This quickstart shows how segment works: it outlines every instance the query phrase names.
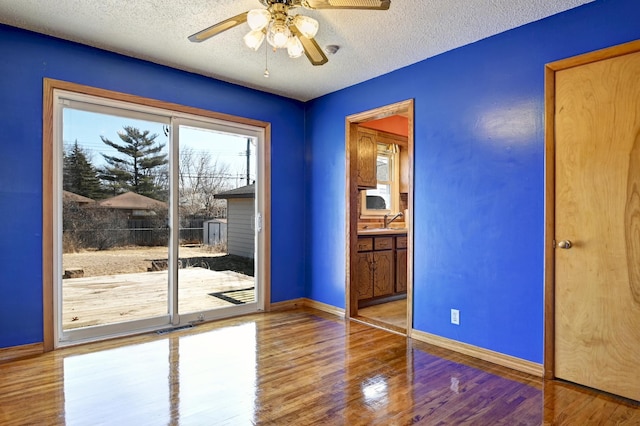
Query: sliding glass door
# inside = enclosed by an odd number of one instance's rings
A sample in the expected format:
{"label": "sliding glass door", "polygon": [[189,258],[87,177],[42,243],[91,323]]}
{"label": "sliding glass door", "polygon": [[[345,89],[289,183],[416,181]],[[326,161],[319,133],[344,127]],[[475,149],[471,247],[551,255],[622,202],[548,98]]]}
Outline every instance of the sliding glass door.
{"label": "sliding glass door", "polygon": [[263,309],[260,276],[260,207],[261,147],[265,137],[262,129],[133,104],[56,90],[54,105],[54,222],[55,226],[54,299],[55,340],[58,345],[193,323]]}
{"label": "sliding glass door", "polygon": [[232,133],[216,124],[193,120],[179,119],[174,122],[178,150],[176,167],[178,200],[174,217],[179,234],[179,244],[176,244],[178,261],[177,277],[178,315],[191,321],[204,320],[222,315],[229,310],[256,311],[256,220],[257,138],[245,135]]}

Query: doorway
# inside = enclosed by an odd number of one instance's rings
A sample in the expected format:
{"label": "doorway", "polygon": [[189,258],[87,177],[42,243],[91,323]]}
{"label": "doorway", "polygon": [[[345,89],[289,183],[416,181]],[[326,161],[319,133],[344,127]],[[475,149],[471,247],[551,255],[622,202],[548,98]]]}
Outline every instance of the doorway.
{"label": "doorway", "polygon": [[347,269],[346,290],[346,317],[403,334],[408,335],[412,327],[413,227],[413,123],[414,117],[413,100],[408,100],[346,117],[346,193],[347,233],[346,264]]}
{"label": "doorway", "polygon": [[[47,350],[66,345],[159,329],[193,325],[200,322],[264,310],[268,299],[266,240],[268,236],[268,150],[267,124],[240,119],[151,100],[55,81],[45,81],[45,110],[51,109],[50,122],[45,117],[45,126],[50,128],[50,140],[45,133],[45,153],[51,157],[51,169],[44,169],[45,184],[51,187],[52,198],[45,201],[44,229],[50,223],[50,247],[45,240],[45,270],[50,266],[51,276],[45,278],[45,346]],[[241,209],[231,209],[228,193],[246,192]]]}
{"label": "doorway", "polygon": [[550,378],[555,377],[635,400],[640,400],[640,374],[637,363],[640,346],[640,194],[640,87],[637,83],[640,72],[640,40],[547,65],[547,242],[545,340],[545,374]]}

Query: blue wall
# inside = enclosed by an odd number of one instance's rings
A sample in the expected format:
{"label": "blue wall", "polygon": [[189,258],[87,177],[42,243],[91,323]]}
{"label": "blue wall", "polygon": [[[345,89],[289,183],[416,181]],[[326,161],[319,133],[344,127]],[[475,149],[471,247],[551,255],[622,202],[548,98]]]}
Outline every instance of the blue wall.
{"label": "blue wall", "polygon": [[[543,302],[544,124],[543,69],[547,62],[640,38],[640,3],[635,0],[599,0],[593,3],[455,50],[307,103],[302,103],[118,55],[0,25],[0,169],[0,293],[0,348],[42,341],[41,209],[42,205],[42,79],[48,77],[272,122],[272,303],[304,296],[344,308],[345,256],[345,185],[344,118],[348,115],[410,98],[415,99],[415,299],[414,328],[536,362],[542,362]],[[449,308],[461,309],[461,326],[449,325]]]}
{"label": "blue wall", "polygon": [[0,348],[42,341],[42,97],[43,77],[58,79],[265,121],[272,123],[272,266],[272,303],[304,296],[304,203],[291,203],[290,200],[302,200],[304,195],[304,104],[299,102],[119,55],[5,26],[0,27],[0,163],[0,283]]}
{"label": "blue wall", "polygon": [[[344,308],[345,256],[345,116],[411,98],[415,99],[415,201],[414,328],[541,364],[543,356],[544,158],[544,64],[549,62],[640,38],[640,3],[636,0],[603,0],[497,35],[309,102],[307,106],[307,183],[308,187],[307,234],[307,283],[309,298]],[[450,308],[461,309],[461,326],[450,325]]]}

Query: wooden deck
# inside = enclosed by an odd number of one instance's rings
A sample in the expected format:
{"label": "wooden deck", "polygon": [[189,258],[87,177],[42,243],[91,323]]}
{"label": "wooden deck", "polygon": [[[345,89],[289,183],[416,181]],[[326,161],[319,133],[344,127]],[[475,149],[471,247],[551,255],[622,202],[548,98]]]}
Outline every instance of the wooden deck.
{"label": "wooden deck", "polygon": [[155,333],[66,348],[31,358],[0,364],[0,425],[262,425],[480,425],[640,425],[640,404],[560,381],[547,381],[419,342],[356,322],[346,322],[334,316],[310,309],[300,309],[291,311],[257,314],[213,322],[159,336]]}
{"label": "wooden deck", "polygon": [[[164,271],[63,279],[63,328],[68,329],[142,319],[167,314],[168,272]],[[179,310],[181,314],[218,308],[234,304],[210,295],[210,293],[249,288],[254,286],[254,278],[233,271],[213,271],[202,267],[179,269],[179,289],[178,294]]]}

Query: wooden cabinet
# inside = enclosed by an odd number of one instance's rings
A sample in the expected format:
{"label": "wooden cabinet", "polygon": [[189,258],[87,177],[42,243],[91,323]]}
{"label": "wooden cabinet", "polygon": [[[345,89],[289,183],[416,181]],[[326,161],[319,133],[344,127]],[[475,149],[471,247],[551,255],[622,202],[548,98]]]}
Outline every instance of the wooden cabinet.
{"label": "wooden cabinet", "polygon": [[396,293],[403,293],[407,291],[407,236],[396,237],[396,246],[395,267],[396,271],[395,290]]}
{"label": "wooden cabinet", "polygon": [[407,291],[407,249],[396,250],[396,262],[395,266],[396,272],[395,293],[403,293]]}
{"label": "wooden cabinet", "polygon": [[373,298],[373,284],[374,277],[372,263],[373,265],[373,253],[369,252],[358,252],[356,260],[356,266],[355,289],[358,295],[358,300],[361,300]]}
{"label": "wooden cabinet", "polygon": [[363,301],[373,305],[377,299],[383,299],[406,293],[407,273],[406,236],[385,236],[367,236],[358,238],[358,251],[356,261],[356,275],[354,279],[354,288],[358,295],[358,302]]}
{"label": "wooden cabinet", "polygon": [[399,154],[400,162],[400,178],[399,191],[402,193],[409,193],[411,185],[409,173],[410,169],[408,149],[407,146],[400,146]]}
{"label": "wooden cabinet", "polygon": [[359,127],[357,134],[357,185],[359,189],[375,189],[377,186],[377,147],[378,143],[385,144],[394,144],[399,146],[400,192],[409,192],[410,185],[409,166],[409,160],[407,144],[407,138],[405,137],[362,127]]}
{"label": "wooden cabinet", "polygon": [[391,295],[394,291],[394,274],[395,270],[394,259],[394,254],[393,250],[384,250],[386,251],[373,252],[373,296],[376,297]]}
{"label": "wooden cabinet", "polygon": [[357,184],[360,189],[377,188],[377,152],[376,131],[364,128],[359,128],[357,134]]}

